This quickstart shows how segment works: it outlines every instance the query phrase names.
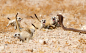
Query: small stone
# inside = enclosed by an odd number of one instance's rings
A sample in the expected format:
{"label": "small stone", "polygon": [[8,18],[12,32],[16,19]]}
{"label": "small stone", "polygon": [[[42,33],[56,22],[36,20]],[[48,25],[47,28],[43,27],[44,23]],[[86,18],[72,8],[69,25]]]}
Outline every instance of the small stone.
{"label": "small stone", "polygon": [[0,46],[0,50],[1,52],[4,48],[4,46]]}
{"label": "small stone", "polygon": [[43,40],[39,40],[39,41],[42,45],[43,41]]}
{"label": "small stone", "polygon": [[46,41],[43,41],[43,44],[47,44]]}
{"label": "small stone", "polygon": [[7,46],[9,44],[4,44]]}
{"label": "small stone", "polygon": [[30,49],[25,50],[28,51],[33,52],[33,49],[30,50]]}

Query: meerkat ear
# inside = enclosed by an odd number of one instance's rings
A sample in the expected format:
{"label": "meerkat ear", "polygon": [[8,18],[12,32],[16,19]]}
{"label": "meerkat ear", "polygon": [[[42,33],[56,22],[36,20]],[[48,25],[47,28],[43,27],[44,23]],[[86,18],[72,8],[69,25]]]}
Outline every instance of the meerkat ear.
{"label": "meerkat ear", "polygon": [[8,17],[7,18],[8,20],[12,20]]}

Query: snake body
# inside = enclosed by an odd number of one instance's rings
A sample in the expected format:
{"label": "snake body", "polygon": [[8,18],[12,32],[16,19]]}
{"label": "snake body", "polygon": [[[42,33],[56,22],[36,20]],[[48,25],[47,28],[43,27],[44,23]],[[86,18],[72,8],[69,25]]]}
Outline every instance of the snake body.
{"label": "snake body", "polygon": [[63,25],[63,21],[64,17],[60,14],[57,14],[57,15],[59,19],[59,23],[64,30],[77,32],[84,33],[86,33],[86,30],[80,30],[72,28],[67,28]]}

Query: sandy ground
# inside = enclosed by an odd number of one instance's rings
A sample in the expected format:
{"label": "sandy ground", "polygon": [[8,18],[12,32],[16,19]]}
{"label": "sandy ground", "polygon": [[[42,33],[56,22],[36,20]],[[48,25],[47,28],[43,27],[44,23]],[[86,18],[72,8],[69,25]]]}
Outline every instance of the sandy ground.
{"label": "sandy ground", "polygon": [[[27,43],[28,42],[23,42],[19,41],[19,39],[13,37],[14,33],[18,32],[16,31],[18,30],[14,30],[14,28],[10,26],[8,27],[5,26],[7,25],[9,20],[6,18],[8,17],[12,19],[14,19],[17,12],[19,13],[19,17],[23,18],[22,22],[21,20],[21,25],[22,27],[26,27],[25,23],[23,22],[26,22],[30,27],[31,23],[35,23],[37,22],[35,17],[34,14],[35,12],[39,18],[40,19],[47,19],[53,17],[51,16],[55,16],[59,13],[63,15],[64,17],[64,25],[69,28],[83,29],[84,31],[86,28],[85,29],[86,23],[86,1],[84,0],[0,0],[0,53],[86,53],[86,34],[80,34],[77,32],[68,31],[64,31],[61,27],[56,28],[58,29],[47,30],[49,29],[39,30],[39,29],[35,31],[35,32],[32,39]],[[32,16],[33,16],[33,18],[29,17]]]}

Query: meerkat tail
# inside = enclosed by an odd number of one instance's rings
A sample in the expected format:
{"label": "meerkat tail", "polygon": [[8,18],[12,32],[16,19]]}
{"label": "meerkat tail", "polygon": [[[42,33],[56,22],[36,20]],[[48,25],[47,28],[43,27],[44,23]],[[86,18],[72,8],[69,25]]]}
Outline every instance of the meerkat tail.
{"label": "meerkat tail", "polygon": [[33,26],[37,29],[38,29],[33,23],[32,26]]}
{"label": "meerkat tail", "polygon": [[34,14],[38,21],[41,22],[38,18],[36,14]]}
{"label": "meerkat tail", "polygon": [[20,32],[19,25],[18,24],[17,17],[18,13],[17,12],[15,19],[16,17],[16,22],[18,31]]}
{"label": "meerkat tail", "polygon": [[8,17],[7,18],[8,20],[12,20]]}

